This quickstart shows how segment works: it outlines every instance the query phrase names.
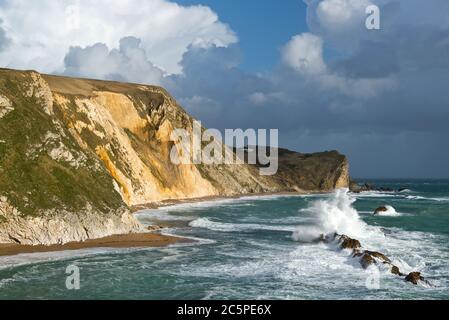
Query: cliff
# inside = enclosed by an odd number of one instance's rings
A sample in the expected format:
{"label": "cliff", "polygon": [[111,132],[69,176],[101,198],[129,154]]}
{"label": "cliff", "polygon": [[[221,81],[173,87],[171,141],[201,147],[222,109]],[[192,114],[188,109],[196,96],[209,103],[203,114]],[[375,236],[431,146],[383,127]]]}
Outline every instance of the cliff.
{"label": "cliff", "polygon": [[[232,165],[174,165],[170,159],[170,150],[177,144],[169,138],[175,128],[183,128],[191,133],[193,120],[164,89],[160,87],[43,75],[35,72],[0,69],[0,243],[13,242],[24,244],[51,244],[85,240],[109,235],[143,231],[142,227],[129,211],[129,207],[166,200],[271,192],[294,191],[326,191],[349,185],[349,171],[347,159],[335,152],[312,155],[304,155],[280,149],[278,174],[274,176],[260,176],[258,166],[244,164]],[[233,152],[223,146],[224,152]]]}

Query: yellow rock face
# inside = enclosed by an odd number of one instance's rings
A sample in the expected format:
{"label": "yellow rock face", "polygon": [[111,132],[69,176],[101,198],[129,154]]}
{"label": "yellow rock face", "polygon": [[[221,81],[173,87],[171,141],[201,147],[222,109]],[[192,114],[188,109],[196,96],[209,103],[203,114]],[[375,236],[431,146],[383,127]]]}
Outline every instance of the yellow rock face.
{"label": "yellow rock face", "polygon": [[134,88],[133,94],[126,93],[92,90],[89,96],[81,97],[77,95],[71,95],[64,92],[54,91],[54,100],[63,111],[66,116],[66,120],[74,139],[82,149],[88,148],[95,153],[116,183],[117,189],[126,204],[130,206],[171,199],[204,197],[218,195],[218,191],[211,183],[203,177],[195,165],[173,165],[170,160],[170,152],[174,144],[170,139],[172,132],[182,124],[175,123],[177,118],[182,118],[186,121],[191,121],[190,117],[177,106],[173,105],[171,97],[163,97],[164,104],[157,106],[160,110],[148,110],[156,106],[151,99],[144,101],[147,96],[160,97],[162,91],[158,88],[140,86]]}
{"label": "yellow rock face", "polygon": [[[183,129],[191,133],[193,120],[164,89],[157,87],[112,82],[44,76],[53,95],[54,104],[63,112],[64,121],[74,139],[81,148],[96,155],[102,167],[106,168],[114,181],[114,185],[126,204],[131,206],[172,199],[183,199],[222,195],[226,196],[250,193],[303,190],[302,173],[288,171],[275,177],[263,177],[258,174],[258,169],[247,164],[225,165],[207,165],[187,164],[176,165],[171,162],[170,155],[172,148],[183,149],[180,143],[171,141],[172,132],[177,129]],[[331,163],[330,168],[337,168],[330,172],[325,165],[320,171],[325,181],[322,188],[329,189],[349,186],[349,164],[335,156],[337,166]],[[298,179],[286,182],[285,175],[290,178],[297,173]],[[319,190],[318,184],[312,184],[308,189]],[[310,168],[317,168],[321,165],[317,163]]]}

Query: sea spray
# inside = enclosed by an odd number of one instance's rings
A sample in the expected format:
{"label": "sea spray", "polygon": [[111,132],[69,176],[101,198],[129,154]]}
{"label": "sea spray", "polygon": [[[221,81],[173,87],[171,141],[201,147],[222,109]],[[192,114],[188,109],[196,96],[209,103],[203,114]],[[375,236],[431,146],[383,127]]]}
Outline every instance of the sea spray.
{"label": "sea spray", "polygon": [[314,201],[308,208],[299,211],[311,215],[311,223],[307,225],[298,227],[292,236],[295,241],[304,242],[311,242],[317,240],[321,235],[325,235],[336,232],[340,234],[345,234],[352,237],[362,236],[366,230],[366,224],[360,218],[356,209],[352,206],[356,199],[350,196],[348,189],[338,189],[332,197],[326,199]]}

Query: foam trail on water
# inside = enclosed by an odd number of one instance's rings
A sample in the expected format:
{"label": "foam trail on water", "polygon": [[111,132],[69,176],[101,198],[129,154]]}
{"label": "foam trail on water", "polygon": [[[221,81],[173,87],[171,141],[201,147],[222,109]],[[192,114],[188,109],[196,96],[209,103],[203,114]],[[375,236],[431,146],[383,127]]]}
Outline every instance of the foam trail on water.
{"label": "foam trail on water", "polygon": [[230,223],[216,222],[211,220],[207,218],[198,218],[189,224],[191,227],[208,229],[213,231],[226,232],[232,232],[253,231],[257,230],[278,231],[282,231],[293,232],[295,228],[289,226],[275,225],[250,224],[234,223]]}
{"label": "foam trail on water", "polygon": [[340,234],[345,234],[351,237],[362,237],[367,231],[367,225],[361,220],[357,210],[351,205],[357,200],[350,196],[348,189],[339,189],[333,196],[327,199],[314,201],[311,206],[300,211],[311,216],[311,223],[307,225],[298,227],[292,236],[295,241],[306,242],[311,242],[317,240],[320,236],[336,232]]}

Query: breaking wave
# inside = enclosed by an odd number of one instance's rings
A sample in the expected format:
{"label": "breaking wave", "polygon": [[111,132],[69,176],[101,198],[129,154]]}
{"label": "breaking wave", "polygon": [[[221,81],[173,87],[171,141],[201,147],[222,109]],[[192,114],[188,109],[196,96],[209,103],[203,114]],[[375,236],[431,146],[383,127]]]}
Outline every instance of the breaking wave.
{"label": "breaking wave", "polygon": [[348,189],[340,189],[330,198],[323,200],[318,200],[312,203],[308,208],[299,211],[311,216],[311,222],[306,225],[297,227],[292,236],[295,241],[304,242],[311,242],[316,240],[322,235],[336,232],[341,234],[345,234],[352,237],[360,237],[367,233],[367,224],[362,221],[357,211],[352,204],[357,200],[350,196]]}

